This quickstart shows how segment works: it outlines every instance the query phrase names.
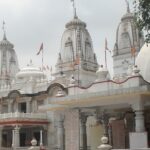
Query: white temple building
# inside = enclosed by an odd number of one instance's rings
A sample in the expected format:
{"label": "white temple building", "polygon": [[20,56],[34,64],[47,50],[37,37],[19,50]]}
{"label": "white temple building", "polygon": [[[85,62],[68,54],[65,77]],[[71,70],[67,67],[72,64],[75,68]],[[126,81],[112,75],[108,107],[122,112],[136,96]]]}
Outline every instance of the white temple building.
{"label": "white temple building", "polygon": [[150,60],[150,46],[144,45],[144,40],[143,33],[137,29],[134,23],[134,17],[128,6],[127,11],[122,17],[116,32],[116,39],[113,54],[113,64],[114,76],[111,78],[108,70],[98,64],[96,55],[94,51],[91,37],[86,23],[80,20],[75,11],[74,17],[66,25],[61,41],[61,47],[56,64],[56,70],[53,74],[53,80],[48,81],[47,76],[37,67],[31,61],[26,67],[19,70],[17,58],[13,45],[7,40],[5,32],[3,39],[0,43],[0,106],[0,150],[27,150],[31,145],[30,141],[34,138],[37,140],[37,146],[43,146],[48,150],[96,150],[100,143],[100,138],[104,135],[108,137],[109,143],[113,149],[147,149],[150,145],[150,68],[149,64]]}

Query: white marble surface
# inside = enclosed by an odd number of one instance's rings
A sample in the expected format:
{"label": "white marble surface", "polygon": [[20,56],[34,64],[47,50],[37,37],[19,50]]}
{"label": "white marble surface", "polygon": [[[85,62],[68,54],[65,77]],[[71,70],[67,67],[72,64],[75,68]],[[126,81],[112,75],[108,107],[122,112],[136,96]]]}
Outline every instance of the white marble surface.
{"label": "white marble surface", "polygon": [[150,44],[144,44],[144,45],[138,55],[136,60],[136,64],[140,70],[140,73],[147,82],[150,82]]}

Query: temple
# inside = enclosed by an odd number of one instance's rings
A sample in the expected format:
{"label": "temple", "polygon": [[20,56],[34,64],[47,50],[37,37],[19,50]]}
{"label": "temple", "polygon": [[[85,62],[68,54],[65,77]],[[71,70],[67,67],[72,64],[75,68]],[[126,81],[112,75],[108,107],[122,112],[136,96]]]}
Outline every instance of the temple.
{"label": "temple", "polygon": [[123,16],[117,28],[113,52],[113,69],[114,73],[112,77],[107,68],[98,64],[96,55],[94,52],[92,40],[86,23],[79,18],[74,7],[74,17],[65,26],[65,30],[62,36],[61,43],[61,49],[58,55],[54,73],[53,71],[53,80],[49,80],[43,71],[36,67],[31,60],[26,67],[19,69],[16,52],[13,45],[7,40],[5,32],[2,42],[0,40],[0,118],[0,149],[15,150],[27,150],[31,145],[31,141],[34,137],[37,141],[37,146],[43,146],[48,150],[96,150],[100,143],[100,139],[104,134],[109,140],[109,144],[115,149],[147,149],[150,145],[150,69],[149,65],[150,59],[150,45],[144,44],[144,37],[142,31],[139,31],[134,24],[134,16],[127,4],[127,11]]}

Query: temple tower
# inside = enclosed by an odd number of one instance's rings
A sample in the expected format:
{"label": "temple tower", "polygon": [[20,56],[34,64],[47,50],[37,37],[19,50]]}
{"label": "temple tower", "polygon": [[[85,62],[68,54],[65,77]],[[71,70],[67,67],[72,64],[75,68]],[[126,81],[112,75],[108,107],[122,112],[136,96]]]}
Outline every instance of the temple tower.
{"label": "temple tower", "polygon": [[18,62],[15,50],[14,49],[14,45],[10,43],[7,39],[6,34],[4,29],[4,33],[2,41],[0,41],[0,86],[6,85],[10,85],[10,84],[12,80],[15,76],[19,69],[18,64]]}
{"label": "temple tower", "polygon": [[128,68],[133,66],[135,62],[135,58],[140,50],[144,43],[144,39],[143,34],[141,31],[139,31],[135,24],[134,18],[134,14],[130,12],[129,4],[126,0],[127,4],[127,10],[126,14],[122,17],[116,32],[116,40],[113,52],[113,60],[114,76],[123,76],[127,74]]}
{"label": "temple tower", "polygon": [[58,77],[61,75],[65,75],[68,78],[72,76],[73,75],[80,85],[88,85],[92,83],[96,78],[96,72],[98,68],[98,65],[96,56],[93,50],[92,40],[90,35],[86,27],[86,23],[85,23],[79,19],[76,13],[76,9],[75,8],[74,14],[74,18],[66,24],[64,33],[63,33],[61,41],[61,48],[56,66],[56,69],[55,76]]}

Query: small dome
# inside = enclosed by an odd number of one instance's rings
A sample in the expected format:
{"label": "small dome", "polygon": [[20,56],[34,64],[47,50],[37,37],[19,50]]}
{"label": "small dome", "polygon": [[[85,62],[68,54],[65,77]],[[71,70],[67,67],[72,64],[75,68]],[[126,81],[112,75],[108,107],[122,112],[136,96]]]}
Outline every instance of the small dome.
{"label": "small dome", "polygon": [[97,73],[104,72],[108,72],[108,69],[104,68],[103,65],[101,65],[98,70]]}
{"label": "small dome", "polygon": [[103,67],[103,65],[101,65],[99,69],[96,73],[98,77],[96,81],[100,81],[107,80],[109,75],[109,73],[108,69]]}
{"label": "small dome", "polygon": [[38,78],[38,79],[42,78],[46,78],[46,75],[37,67],[35,67],[31,62],[29,65],[26,65],[28,66],[24,68],[16,74],[16,78],[21,79],[27,78],[31,78],[32,77],[34,79]]}
{"label": "small dome", "polygon": [[83,26],[85,28],[86,27],[86,23],[82,22],[78,17],[75,17],[75,18],[66,24],[66,28],[68,28],[78,26]]}
{"label": "small dome", "polygon": [[141,49],[141,50],[138,55],[136,59],[136,64],[140,70],[140,73],[147,82],[150,82],[150,64],[149,66],[150,62],[150,44],[144,44],[144,45]]}

